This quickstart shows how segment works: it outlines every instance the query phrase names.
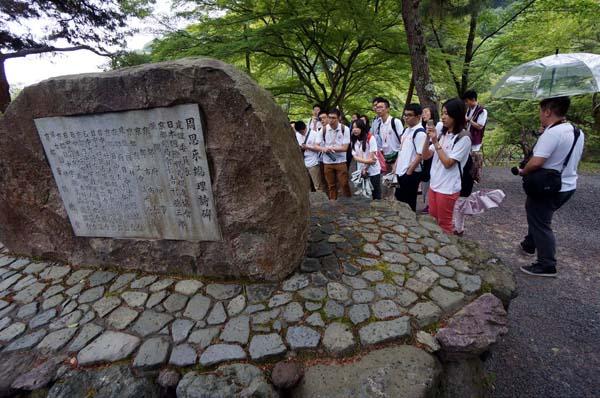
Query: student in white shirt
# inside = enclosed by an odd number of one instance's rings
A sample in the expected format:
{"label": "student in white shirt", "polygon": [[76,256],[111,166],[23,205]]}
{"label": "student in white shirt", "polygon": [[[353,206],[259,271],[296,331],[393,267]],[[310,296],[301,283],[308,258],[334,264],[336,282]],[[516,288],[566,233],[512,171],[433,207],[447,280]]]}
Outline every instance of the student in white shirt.
{"label": "student in white shirt", "polygon": [[372,197],[375,200],[381,200],[381,168],[378,160],[376,156],[378,150],[376,138],[370,133],[367,126],[364,121],[360,119],[355,119],[352,124],[352,154],[357,163],[357,167],[361,172],[363,176],[368,176],[372,186],[373,186]]}
{"label": "student in white shirt", "polygon": [[392,170],[398,177],[398,186],[395,191],[395,195],[396,199],[409,205],[413,211],[416,211],[416,205],[418,190],[422,169],[422,156],[423,148],[427,138],[425,131],[421,124],[422,107],[418,104],[409,104],[405,108],[403,117],[406,125],[400,136],[400,150],[396,161]]}
{"label": "student in white shirt", "polygon": [[351,193],[349,183],[348,170],[346,166],[346,153],[350,144],[350,131],[348,127],[344,126],[340,123],[340,118],[341,114],[339,110],[335,109],[328,112],[328,124],[324,126],[324,141],[317,147],[323,154],[322,159],[324,166],[325,179],[328,189],[328,195],[330,200],[337,200],[338,187],[344,196],[350,197]]}
{"label": "student in white shirt", "polygon": [[[429,105],[422,108],[422,124],[423,128],[426,128],[427,122],[432,119],[435,126],[439,136],[443,128],[443,125],[441,121],[439,121],[439,113],[436,105]],[[431,158],[423,161],[423,165],[424,169],[422,173],[426,175],[422,180],[421,184],[422,198],[423,202],[426,206],[422,209],[422,213],[428,214],[427,195],[429,188],[430,173],[432,161],[433,159]]]}
{"label": "student in white shirt", "polygon": [[533,256],[537,250],[537,261],[531,265],[520,267],[523,272],[529,275],[551,277],[556,277],[556,245],[551,223],[553,214],[572,197],[576,190],[577,176],[577,167],[582,155],[584,144],[584,133],[566,121],[566,117],[570,104],[570,100],[567,96],[542,100],[540,104],[540,119],[542,127],[546,129],[539,138],[533,150],[533,155],[524,168],[519,170],[519,175],[526,176],[536,172],[540,173],[545,169],[552,169],[560,172],[560,188],[558,192],[550,192],[539,195],[527,195],[525,207],[527,216],[528,234],[520,244],[521,250],[528,254]]}
{"label": "student in white shirt", "polygon": [[307,126],[309,131],[317,131],[322,128],[322,124],[319,118],[321,111],[320,105],[316,104],[314,105],[313,105],[311,118],[307,121]]}
{"label": "student in white shirt", "polygon": [[427,131],[431,145],[424,145],[423,155],[426,160],[433,156],[429,193],[429,214],[434,217],[442,229],[449,234],[453,234],[453,224],[452,217],[455,203],[459,196],[461,188],[461,172],[458,167],[464,168],[471,150],[471,140],[465,128],[465,104],[460,98],[454,98],[443,104],[442,119],[443,127],[442,134],[439,138],[435,127],[427,127]]}
{"label": "student in white shirt", "polygon": [[381,99],[377,104],[377,113],[379,117],[379,121],[375,127],[373,133],[377,138],[378,145],[391,169],[392,165],[396,161],[400,146],[399,136],[403,129],[402,123],[399,119],[395,118],[390,115],[390,105],[389,101],[385,99]]}
{"label": "student in white shirt", "polygon": [[312,146],[320,144],[321,140],[318,131],[307,130],[305,123],[301,121],[297,121],[295,124],[297,141],[303,151],[304,162],[310,176],[313,185],[316,191],[324,191],[324,185],[322,181],[321,172],[319,162],[319,152],[309,149]]}

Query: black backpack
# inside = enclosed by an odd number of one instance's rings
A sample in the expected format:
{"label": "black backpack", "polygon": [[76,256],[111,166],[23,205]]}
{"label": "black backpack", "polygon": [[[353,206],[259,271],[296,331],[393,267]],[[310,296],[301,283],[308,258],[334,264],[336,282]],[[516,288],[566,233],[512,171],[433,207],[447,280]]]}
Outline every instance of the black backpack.
{"label": "black backpack", "polygon": [[[473,161],[470,152],[466,162],[463,169],[461,162],[457,161],[460,175],[461,179],[461,186],[460,197],[468,197],[472,193],[474,184],[474,180],[471,172],[473,167]],[[459,134],[454,140],[452,147],[453,149],[457,142],[464,136],[467,134]]]}

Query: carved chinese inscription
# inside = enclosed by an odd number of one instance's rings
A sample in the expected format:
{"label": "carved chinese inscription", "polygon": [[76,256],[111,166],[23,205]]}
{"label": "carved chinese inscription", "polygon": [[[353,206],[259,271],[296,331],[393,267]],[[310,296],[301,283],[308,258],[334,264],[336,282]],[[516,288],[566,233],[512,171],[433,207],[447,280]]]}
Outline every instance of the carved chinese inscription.
{"label": "carved chinese inscription", "polygon": [[195,103],[170,107],[80,116],[39,118],[35,123],[76,236],[206,241],[222,240],[216,214],[199,110]]}

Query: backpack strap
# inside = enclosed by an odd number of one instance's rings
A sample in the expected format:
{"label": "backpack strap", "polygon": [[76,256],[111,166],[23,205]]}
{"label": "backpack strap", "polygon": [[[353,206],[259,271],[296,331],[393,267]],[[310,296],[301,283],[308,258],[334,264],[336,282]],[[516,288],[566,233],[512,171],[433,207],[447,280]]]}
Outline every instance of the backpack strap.
{"label": "backpack strap", "polygon": [[[419,132],[423,132],[426,133],[426,130],[422,127],[418,127],[413,133],[412,142],[415,153],[415,157],[418,153],[416,147],[415,140],[416,136]],[[424,168],[423,161],[422,159],[420,163],[421,169],[422,172]]]}
{"label": "backpack strap", "polygon": [[395,120],[396,120],[393,116],[391,119],[391,125],[394,132],[399,142],[401,142],[401,137],[406,129],[406,127],[403,131],[401,136],[398,136],[397,127],[396,129]]}
{"label": "backpack strap", "polygon": [[[454,149],[454,147],[458,141],[468,134],[469,133],[463,133],[466,131],[462,130],[464,131],[460,133],[454,138],[452,146],[452,149]],[[457,160],[455,161],[457,162],[459,167],[458,167],[461,180],[462,182],[463,175],[461,162]]]}
{"label": "backpack strap", "polygon": [[303,145],[307,145],[306,144],[309,138],[311,131],[310,129],[309,129],[306,134],[306,136],[304,140]]}
{"label": "backpack strap", "polygon": [[564,162],[561,171],[561,175],[562,173],[566,167],[570,159],[578,139],[581,133],[581,130],[577,127],[574,124],[570,123],[573,128],[574,138],[573,143]]}

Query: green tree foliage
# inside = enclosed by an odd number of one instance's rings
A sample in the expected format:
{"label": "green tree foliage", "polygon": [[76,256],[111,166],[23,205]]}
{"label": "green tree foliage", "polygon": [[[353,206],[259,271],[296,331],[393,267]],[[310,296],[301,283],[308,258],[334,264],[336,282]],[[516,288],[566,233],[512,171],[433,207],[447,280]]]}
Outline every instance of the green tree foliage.
{"label": "green tree foliage", "polygon": [[257,81],[272,92],[284,106],[294,109],[300,105],[306,110],[308,104],[317,103],[326,108],[335,107],[352,110],[367,109],[371,96],[384,92],[391,95],[397,105],[401,102],[399,90],[406,91],[410,78],[410,63],[402,21],[400,3],[393,0],[324,0],[312,1],[298,0],[280,1],[219,0],[215,1],[194,1],[195,9],[186,15],[196,21],[185,30],[173,33],[153,44],[153,56],[155,60],[170,59],[193,55],[204,55],[218,58],[234,64],[250,73]]}
{"label": "green tree foliage", "polygon": [[0,5],[0,112],[4,111],[10,101],[10,89],[5,74],[4,63],[6,59],[57,51],[71,51],[86,49],[104,55],[114,46],[120,46],[128,31],[127,20],[128,16],[144,16],[148,14],[148,6],[154,0],[84,0],[74,1],[52,0],[1,0]]}

